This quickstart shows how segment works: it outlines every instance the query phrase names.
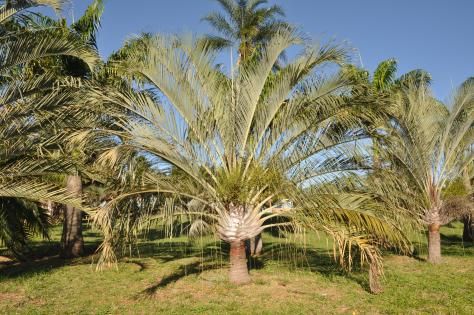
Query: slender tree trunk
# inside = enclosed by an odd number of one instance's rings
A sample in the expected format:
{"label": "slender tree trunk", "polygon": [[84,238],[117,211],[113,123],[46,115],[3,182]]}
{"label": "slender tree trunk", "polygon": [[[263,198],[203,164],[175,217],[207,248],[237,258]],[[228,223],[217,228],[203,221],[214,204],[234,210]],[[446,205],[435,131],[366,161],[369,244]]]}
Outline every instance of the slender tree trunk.
{"label": "slender tree trunk", "polygon": [[[470,214],[472,215],[466,215],[463,219],[464,226],[463,231],[463,241],[466,242],[473,242],[474,240],[474,215]],[[468,196],[472,196],[472,191],[471,178],[468,171],[467,167],[463,169],[463,180],[464,186],[467,192],[468,192]]]}
{"label": "slender tree trunk", "polygon": [[379,267],[376,262],[372,262],[370,263],[369,276],[369,285],[371,293],[376,294],[381,293],[383,290],[380,281],[381,273]]}
{"label": "slender tree trunk", "polygon": [[231,283],[238,284],[245,284],[250,282],[250,276],[248,272],[247,263],[246,253],[245,248],[245,241],[235,241],[230,244],[230,263],[229,278]]}
{"label": "slender tree trunk", "polygon": [[463,241],[466,242],[473,242],[474,240],[474,222],[473,217],[472,215],[468,215],[463,218],[464,227],[463,230]]}
{"label": "slender tree trunk", "polygon": [[436,264],[441,262],[441,248],[440,229],[440,225],[435,223],[431,224],[429,224],[428,229],[428,261],[431,263]]}
{"label": "slender tree trunk", "polygon": [[[82,233],[82,211],[69,205],[65,207],[64,220],[61,244],[61,257],[66,258],[78,257],[82,255],[84,250],[84,243]],[[79,197],[82,195],[82,184],[81,177],[77,175],[70,175],[67,179],[67,191]]]}

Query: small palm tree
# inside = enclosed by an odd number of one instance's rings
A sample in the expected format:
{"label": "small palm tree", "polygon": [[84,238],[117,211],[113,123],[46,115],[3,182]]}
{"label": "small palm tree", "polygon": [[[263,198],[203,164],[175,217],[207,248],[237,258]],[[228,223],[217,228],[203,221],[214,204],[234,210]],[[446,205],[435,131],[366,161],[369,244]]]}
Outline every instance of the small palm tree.
{"label": "small palm tree", "polygon": [[[146,35],[131,42],[126,46],[125,59],[116,64],[114,70],[147,87],[149,92],[137,94],[132,91],[103,87],[91,88],[80,96],[88,111],[100,110],[101,114],[113,116],[121,130],[110,131],[117,145],[101,154],[99,162],[111,169],[132,152],[139,152],[156,162],[165,173],[149,172],[145,176],[142,188],[118,194],[95,213],[94,220],[105,232],[101,262],[115,257],[112,250],[115,232],[114,228],[120,203],[135,196],[157,195],[172,196],[195,201],[195,206],[183,210],[188,215],[204,218],[213,225],[218,236],[230,244],[230,280],[236,284],[250,281],[247,268],[244,242],[270,227],[288,223],[270,223],[272,217],[283,216],[310,227],[322,229],[337,239],[342,258],[348,257],[346,250],[356,245],[361,248],[361,257],[380,267],[380,253],[371,241],[375,239],[399,239],[398,229],[377,212],[366,213],[367,198],[348,197],[338,194],[335,182],[345,174],[364,167],[364,160],[354,143],[367,135],[355,132],[363,115],[366,120],[374,113],[359,110],[365,103],[364,98],[346,97],[347,83],[343,77],[323,77],[314,71],[326,63],[342,62],[345,50],[332,46],[307,48],[301,56],[276,73],[271,70],[279,54],[290,46],[302,42],[293,32],[282,28],[267,42],[256,60],[240,64],[237,71],[229,77],[213,67],[214,53],[192,39],[174,38]],[[89,142],[89,136],[82,131],[75,136],[83,146]],[[179,169],[179,180],[165,174],[170,168]],[[93,138],[108,131],[103,129],[88,131]],[[294,206],[280,206],[283,199],[289,199]],[[152,212],[142,208],[143,216]],[[153,208],[157,203],[148,203]]]}
{"label": "small palm tree", "polygon": [[406,89],[399,91],[394,98],[392,111],[395,113],[396,121],[388,131],[384,161],[390,161],[388,169],[384,174],[386,181],[398,184],[391,186],[397,188],[392,193],[398,204],[407,207],[428,226],[428,260],[433,263],[439,263],[441,259],[440,236],[439,230],[441,226],[469,211],[471,206],[465,199],[449,198],[443,194],[443,190],[456,179],[461,177],[463,170],[467,167],[472,167],[473,157],[472,152],[474,112],[474,82],[468,80],[455,92],[450,105],[446,106],[434,98],[427,87],[423,84],[419,86],[413,84]]}
{"label": "small palm tree", "polygon": [[202,19],[208,23],[223,36],[207,35],[204,37],[210,47],[216,49],[220,49],[237,46],[239,58],[237,63],[244,61],[252,57],[259,47],[269,41],[279,29],[289,27],[288,23],[278,19],[285,16],[281,7],[276,5],[269,7],[263,7],[261,6],[267,4],[268,0],[216,0],[220,5],[224,11],[224,15],[218,12],[213,12]]}

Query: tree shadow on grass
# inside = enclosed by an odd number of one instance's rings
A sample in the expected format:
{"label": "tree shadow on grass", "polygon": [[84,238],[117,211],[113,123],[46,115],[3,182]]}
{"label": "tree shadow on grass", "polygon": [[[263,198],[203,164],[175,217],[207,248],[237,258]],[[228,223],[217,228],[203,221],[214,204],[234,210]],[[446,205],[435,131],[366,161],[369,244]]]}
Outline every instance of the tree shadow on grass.
{"label": "tree shadow on grass", "polygon": [[28,260],[19,262],[12,257],[10,257],[12,260],[4,262],[0,262],[0,278],[13,278],[26,276],[26,277],[41,273],[48,272],[54,269],[69,265],[73,265],[92,264],[93,256],[98,246],[97,242],[84,241],[84,253],[83,257],[71,259],[64,259],[59,256],[60,246],[58,242],[47,240],[40,240],[42,241],[37,241],[30,245],[31,252],[28,255]]}
{"label": "tree shadow on grass", "polygon": [[0,279],[5,278],[29,277],[41,273],[49,272],[54,269],[70,265],[83,265],[92,263],[92,256],[88,256],[79,258],[71,259],[64,259],[56,255],[54,256],[50,256],[39,259],[18,263],[20,262],[15,262],[8,265],[4,265],[0,264]]}
{"label": "tree shadow on grass", "polygon": [[464,242],[461,236],[455,235],[445,235],[441,232],[442,255],[451,256],[470,256],[474,257],[474,243],[470,242]]}
{"label": "tree shadow on grass", "polygon": [[[162,279],[156,284],[145,290],[144,294],[149,294],[188,275],[199,273],[205,270],[225,267],[228,263],[229,243],[214,241],[195,242],[183,238],[174,240],[153,240],[139,243],[133,252],[130,258],[125,257],[120,260],[121,263],[132,263],[138,265],[141,272],[150,266],[144,258],[150,258],[164,264],[186,258],[197,257],[201,258],[201,262],[180,266],[178,270]],[[344,277],[358,284],[367,291],[368,285],[366,269],[361,270],[357,263],[354,264],[355,269],[350,273],[345,272],[334,260],[332,256],[332,249],[307,247],[283,240],[264,239],[263,253],[260,257],[249,259],[250,269],[260,269],[272,264],[285,266],[290,270],[308,270],[332,280],[338,277]],[[97,248],[98,241],[94,240],[85,243],[86,257],[78,259],[68,260],[61,259],[57,255],[60,246],[56,243],[45,241],[36,243],[33,251],[40,253],[34,261],[24,263],[0,262],[0,278],[6,278],[24,276],[32,276],[37,273],[45,272],[68,265],[88,264],[92,263],[93,254]],[[462,238],[455,236],[442,235],[443,254],[447,256],[474,256],[474,245],[466,243],[462,244]],[[417,247],[426,251],[426,244],[419,243]],[[413,258],[422,259],[417,256]]]}
{"label": "tree shadow on grass", "polygon": [[156,283],[148,287],[144,290],[138,294],[137,298],[144,297],[151,297],[159,290],[166,287],[170,284],[174,283],[181,279],[191,275],[196,275],[208,270],[218,269],[221,267],[215,263],[201,262],[193,262],[189,264],[182,265],[174,272],[162,278]]}
{"label": "tree shadow on grass", "polygon": [[221,243],[210,244],[200,247],[188,241],[168,241],[161,243],[154,242],[143,242],[137,245],[134,253],[136,257],[143,258],[152,258],[164,263],[170,262],[186,258],[195,257],[213,257],[220,256],[224,257],[228,251],[228,245]]}

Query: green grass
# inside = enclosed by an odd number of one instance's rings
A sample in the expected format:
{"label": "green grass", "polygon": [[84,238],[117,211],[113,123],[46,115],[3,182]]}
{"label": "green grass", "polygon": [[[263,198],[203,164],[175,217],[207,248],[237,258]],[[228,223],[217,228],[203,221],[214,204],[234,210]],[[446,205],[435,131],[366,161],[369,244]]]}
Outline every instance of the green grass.
{"label": "green grass", "polygon": [[[265,255],[251,272],[253,282],[249,285],[237,287],[227,283],[225,245],[207,238],[191,242],[185,238],[153,240],[139,245],[140,257],[122,259],[117,270],[96,271],[92,256],[65,262],[56,257],[44,257],[27,264],[0,263],[0,312],[7,314],[186,314],[346,314],[474,314],[474,245],[461,243],[460,238],[462,225],[458,223],[442,229],[443,239],[444,262],[436,266],[429,265],[423,259],[426,252],[425,238],[419,237],[419,259],[389,255],[385,260],[384,292],[378,295],[367,293],[367,273],[361,270],[346,275],[334,265],[328,251],[331,245],[323,238],[308,237],[305,243],[284,240],[264,234]],[[57,248],[54,242],[34,242],[38,250],[53,253]],[[99,236],[89,231],[85,234],[89,252],[96,246]],[[59,234],[56,230],[52,238],[57,240]]]}

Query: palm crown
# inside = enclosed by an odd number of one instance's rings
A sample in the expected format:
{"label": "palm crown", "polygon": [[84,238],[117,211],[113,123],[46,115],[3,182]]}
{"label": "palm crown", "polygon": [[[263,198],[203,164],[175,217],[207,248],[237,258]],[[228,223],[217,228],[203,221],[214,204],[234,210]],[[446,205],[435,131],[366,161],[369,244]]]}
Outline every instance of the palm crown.
{"label": "palm crown", "polygon": [[266,8],[260,7],[269,1],[264,0],[217,0],[227,16],[217,12],[211,13],[202,19],[208,23],[223,36],[208,35],[204,38],[212,48],[220,49],[236,45],[238,47],[239,57],[243,60],[249,59],[259,46],[268,42],[279,29],[290,27],[287,23],[277,18],[284,17],[284,12],[279,6],[275,5]]}

